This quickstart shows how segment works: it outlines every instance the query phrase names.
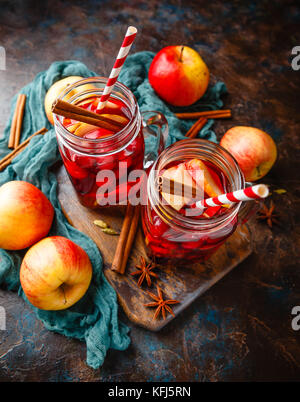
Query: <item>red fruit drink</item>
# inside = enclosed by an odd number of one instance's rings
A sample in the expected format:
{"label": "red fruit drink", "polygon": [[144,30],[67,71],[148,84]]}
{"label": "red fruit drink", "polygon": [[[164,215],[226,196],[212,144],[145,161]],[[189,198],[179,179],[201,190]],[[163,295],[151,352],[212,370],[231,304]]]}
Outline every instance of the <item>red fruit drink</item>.
{"label": "red fruit drink", "polygon": [[97,106],[101,96],[101,92],[105,85],[106,80],[93,78],[80,81],[69,87],[60,98],[93,112],[108,116],[123,126],[116,132],[55,115],[54,119],[59,149],[67,172],[81,202],[85,206],[90,208],[115,205],[126,202],[130,188],[136,184],[139,179],[130,180],[130,173],[136,170],[143,169],[144,149],[144,140],[142,131],[141,116],[134,96],[124,85],[117,83],[113,92],[105,107],[97,112]]}
{"label": "red fruit drink", "polygon": [[[237,226],[240,203],[231,206],[211,207],[204,210],[196,209],[195,200],[201,194],[201,198],[213,197],[240,188],[244,188],[244,178],[236,162],[227,151],[216,144],[205,140],[187,140],[178,142],[164,151],[150,172],[148,183],[148,204],[143,209],[143,228],[149,253],[154,257],[186,261],[203,261],[209,258],[235,230]],[[200,190],[194,200],[192,196],[183,197],[171,195],[161,189],[157,189],[157,177],[167,178],[196,189]]]}

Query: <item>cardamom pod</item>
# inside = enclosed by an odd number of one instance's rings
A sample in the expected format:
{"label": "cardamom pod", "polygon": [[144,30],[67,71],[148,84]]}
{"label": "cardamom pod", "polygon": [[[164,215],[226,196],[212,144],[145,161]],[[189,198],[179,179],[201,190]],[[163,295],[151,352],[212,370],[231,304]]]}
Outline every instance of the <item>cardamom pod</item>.
{"label": "cardamom pod", "polygon": [[283,189],[278,189],[273,191],[278,194],[283,194],[287,192],[287,190]]}
{"label": "cardamom pod", "polygon": [[108,224],[105,222],[101,220],[94,220],[94,222],[93,222],[95,225],[100,227],[100,228],[104,229],[108,228]]}
{"label": "cardamom pod", "polygon": [[119,235],[119,232],[116,232],[114,229],[110,228],[104,228],[102,229],[101,229],[104,233],[112,235]]}

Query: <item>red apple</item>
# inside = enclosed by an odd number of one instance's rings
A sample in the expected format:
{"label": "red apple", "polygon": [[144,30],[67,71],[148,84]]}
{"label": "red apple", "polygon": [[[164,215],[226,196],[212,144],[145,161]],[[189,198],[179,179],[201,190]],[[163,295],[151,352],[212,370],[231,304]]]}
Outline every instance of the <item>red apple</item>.
{"label": "red apple", "polygon": [[148,78],[150,83],[153,88],[162,99],[174,106],[187,106],[193,104],[202,97],[206,90],[209,82],[209,70],[204,62],[198,52],[187,46],[168,46],[159,51],[154,58],[150,66]]}
{"label": "red apple", "polygon": [[275,162],[277,157],[277,149],[274,141],[269,134],[257,128],[244,126],[236,126],[228,130],[221,139],[220,145],[229,151],[236,159],[247,181],[255,181],[261,178],[267,174]]}
{"label": "red apple", "polygon": [[20,279],[23,290],[29,301],[35,306],[41,309],[48,310],[61,310],[70,307],[83,297],[89,287],[92,276],[92,267],[88,256],[82,248],[67,238],[59,236],[54,236],[43,239],[28,250],[23,260],[20,271]]}
{"label": "red apple", "polygon": [[54,215],[54,209],[47,197],[35,186],[25,181],[11,181],[4,184],[0,187],[0,247],[9,250],[17,250],[27,248],[47,235],[51,227]]}

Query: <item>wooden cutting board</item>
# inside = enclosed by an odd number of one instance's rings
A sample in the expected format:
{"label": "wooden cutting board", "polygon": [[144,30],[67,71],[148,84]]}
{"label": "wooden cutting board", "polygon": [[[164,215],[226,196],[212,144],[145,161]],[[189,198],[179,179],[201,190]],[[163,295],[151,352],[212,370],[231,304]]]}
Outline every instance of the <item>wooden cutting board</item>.
{"label": "wooden cutting board", "polygon": [[[121,275],[112,271],[110,268],[119,237],[103,233],[100,228],[93,224],[94,220],[99,219],[104,221],[117,231],[121,230],[125,209],[116,207],[105,208],[100,211],[92,211],[82,206],[77,199],[76,193],[63,165],[57,170],[58,188],[58,197],[64,212],[68,220],[72,225],[92,238],[99,248],[102,254],[104,262],[104,274],[117,293],[120,304],[131,321],[150,330],[155,331],[159,330],[174,318],[170,313],[166,319],[153,319],[154,308],[145,307],[144,304],[153,301],[146,292],[147,286],[138,287],[137,278],[129,274],[136,270],[135,265],[139,263],[141,255],[146,257],[146,250],[141,227],[138,231],[125,275]],[[171,306],[176,316],[188,306],[198,297],[251,254],[252,250],[251,234],[247,225],[239,226],[236,231],[219,249],[208,261],[202,264],[198,263],[192,264],[188,263],[184,266],[165,265],[155,270],[159,277],[149,290],[156,294],[155,283],[158,283],[162,290],[165,298],[177,300],[181,303]]]}

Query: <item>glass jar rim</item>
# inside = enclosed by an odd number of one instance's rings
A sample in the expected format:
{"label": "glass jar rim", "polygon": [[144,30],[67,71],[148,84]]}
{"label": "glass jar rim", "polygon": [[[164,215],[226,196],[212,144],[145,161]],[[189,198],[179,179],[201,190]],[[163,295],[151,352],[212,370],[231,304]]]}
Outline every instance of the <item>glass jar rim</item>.
{"label": "glass jar rim", "polygon": [[[205,139],[189,139],[188,138],[179,141],[170,146],[163,151],[158,158],[151,169],[148,180],[147,187],[149,200],[156,213],[168,224],[178,228],[178,226],[191,231],[208,231],[225,225],[236,216],[242,203],[237,203],[231,208],[231,212],[207,219],[197,219],[185,216],[181,214],[173,208],[161,202],[158,189],[155,184],[157,179],[158,174],[165,165],[170,162],[170,157],[175,153],[179,151],[184,151],[193,150],[201,152],[201,150],[210,151],[216,159],[216,151],[230,167],[233,172],[235,179],[234,184],[231,179],[230,186],[232,187],[231,191],[245,188],[245,180],[237,162],[233,156],[224,148],[218,144]],[[182,161],[185,158],[182,156],[177,159]],[[164,163],[162,162],[169,157]],[[190,159],[194,159],[191,155]]]}
{"label": "glass jar rim", "polygon": [[[124,91],[126,96],[130,101],[130,103],[134,106],[134,110],[131,110],[132,119],[119,131],[111,135],[104,138],[93,139],[79,138],[83,142],[87,142],[93,144],[100,144],[106,141],[111,141],[118,138],[123,136],[126,132],[130,131],[136,122],[137,111],[139,110],[137,101],[134,95],[129,88],[125,85],[118,81],[114,84],[114,88],[111,94],[114,94],[116,88],[120,89]],[[106,84],[109,78],[98,76],[93,77],[84,78],[77,81],[66,87],[64,91],[61,92],[58,99],[62,100],[66,96],[72,91],[79,86],[84,85],[90,84],[94,82]],[[60,129],[72,139],[78,140],[78,136],[77,136],[66,129],[62,123],[62,116],[53,113],[54,120],[57,124]],[[77,95],[76,93],[70,98],[68,98],[68,101],[74,101]],[[95,90],[99,90],[101,88],[95,88]],[[104,90],[105,84],[104,86],[102,90]]]}

